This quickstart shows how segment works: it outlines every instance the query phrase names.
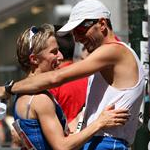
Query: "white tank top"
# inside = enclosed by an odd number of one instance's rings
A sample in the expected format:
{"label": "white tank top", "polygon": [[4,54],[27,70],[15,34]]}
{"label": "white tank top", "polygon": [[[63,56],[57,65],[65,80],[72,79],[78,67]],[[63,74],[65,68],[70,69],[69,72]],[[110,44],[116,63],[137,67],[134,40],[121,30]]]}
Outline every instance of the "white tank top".
{"label": "white tank top", "polygon": [[132,144],[134,139],[137,128],[138,122],[138,115],[140,107],[144,94],[144,84],[145,82],[144,71],[141,64],[139,59],[135,52],[128,46],[125,43],[121,42],[120,43],[126,46],[133,54],[137,62],[138,67],[139,71],[139,79],[137,84],[133,87],[129,88],[125,88],[120,90],[113,87],[108,84],[99,72],[98,72],[94,74],[94,79],[93,76],[89,79],[89,87],[90,89],[87,97],[85,114],[84,119],[85,126],[88,126],[93,120],[97,119],[100,114],[105,107],[113,103],[115,104],[115,108],[126,108],[130,110],[131,116],[130,118],[124,126],[116,127],[109,129],[103,130],[98,132],[96,135],[107,136],[112,136],[118,138],[124,139],[130,144]]}

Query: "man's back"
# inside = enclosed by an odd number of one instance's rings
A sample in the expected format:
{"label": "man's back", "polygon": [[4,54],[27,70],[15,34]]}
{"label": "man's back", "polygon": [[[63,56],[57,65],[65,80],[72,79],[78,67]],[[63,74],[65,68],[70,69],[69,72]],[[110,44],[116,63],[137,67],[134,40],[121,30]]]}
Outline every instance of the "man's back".
{"label": "man's back", "polygon": [[58,102],[62,108],[67,118],[71,132],[74,132],[76,130],[77,122],[78,119],[76,118],[81,111],[85,103],[87,87],[87,78],[82,78],[84,79],[80,79],[73,81],[64,84],[59,87],[51,89],[50,90],[50,91],[55,97]]}

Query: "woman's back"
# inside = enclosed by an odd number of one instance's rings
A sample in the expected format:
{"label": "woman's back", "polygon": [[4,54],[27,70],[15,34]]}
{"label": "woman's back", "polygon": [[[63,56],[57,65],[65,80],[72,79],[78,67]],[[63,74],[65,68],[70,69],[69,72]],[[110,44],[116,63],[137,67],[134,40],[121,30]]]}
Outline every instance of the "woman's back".
{"label": "woman's back", "polygon": [[[41,97],[41,94],[49,97],[49,100],[53,102],[55,106],[56,110],[56,113],[63,128],[64,130],[66,122],[63,113],[60,107],[56,102],[51,100],[52,99],[52,95],[51,95],[46,91],[44,91],[40,93],[33,96],[31,95],[16,95],[14,109],[14,116],[15,120],[18,119],[20,120],[20,126],[26,134],[34,146],[39,150],[41,150],[52,149],[50,145],[47,141],[45,136],[42,130],[41,123],[40,125],[40,120],[38,120],[38,114],[36,109],[40,106],[42,107],[43,100],[41,98],[40,103],[38,98]],[[51,109],[49,108],[48,107],[44,109]],[[39,106],[36,106],[37,105]]]}

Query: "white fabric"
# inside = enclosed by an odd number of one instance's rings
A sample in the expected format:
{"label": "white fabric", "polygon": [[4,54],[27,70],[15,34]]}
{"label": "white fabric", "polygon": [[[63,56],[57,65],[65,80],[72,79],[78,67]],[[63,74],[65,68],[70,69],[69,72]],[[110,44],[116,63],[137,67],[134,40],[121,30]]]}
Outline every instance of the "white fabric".
{"label": "white fabric", "polygon": [[84,129],[84,122],[83,124],[84,118],[84,114],[87,104],[88,97],[92,83],[92,82],[94,78],[94,74],[90,76],[89,75],[87,87],[86,98],[86,99],[85,103],[86,101],[85,106],[84,108],[83,106],[82,113],[79,118],[77,128],[75,133],[76,133],[80,132],[83,127]]}
{"label": "white fabric", "polygon": [[29,41],[29,49],[33,48],[32,47],[32,37],[34,36],[34,32],[33,34],[32,30],[30,30]]}
{"label": "white fabric", "polygon": [[73,8],[70,15],[69,19],[66,25],[65,25],[57,32],[59,35],[64,34],[61,32],[67,32],[72,30],[76,27],[82,22],[86,19],[93,19],[106,18],[110,18],[110,11],[106,8],[104,4],[98,0],[83,0],[79,2],[73,7]]}
{"label": "white fabric", "polygon": [[28,120],[29,115],[29,111],[31,106],[31,103],[34,97],[34,95],[32,95],[31,98],[30,98],[28,103],[27,104],[27,110],[26,117]]}
{"label": "white fabric", "polygon": [[118,127],[113,128],[101,131],[100,131],[95,135],[107,136],[111,136],[119,138],[124,139],[130,144],[132,144],[134,139],[138,123],[138,115],[140,106],[142,101],[144,88],[145,79],[144,76],[145,75],[141,64],[137,56],[133,50],[124,43],[120,42],[130,49],[133,54],[135,57],[139,70],[139,80],[137,84],[133,87],[119,90],[109,85],[104,79],[100,73],[100,72],[95,73],[94,79],[92,79],[92,83],[90,91],[88,97],[85,113],[85,119],[84,117],[85,126],[89,125],[92,122],[96,119],[97,119],[100,114],[105,107],[111,104],[115,104],[115,108],[128,108],[131,114],[130,118],[124,126]]}
{"label": "white fabric", "polygon": [[0,120],[4,119],[6,115],[7,105],[4,103],[0,102]]}

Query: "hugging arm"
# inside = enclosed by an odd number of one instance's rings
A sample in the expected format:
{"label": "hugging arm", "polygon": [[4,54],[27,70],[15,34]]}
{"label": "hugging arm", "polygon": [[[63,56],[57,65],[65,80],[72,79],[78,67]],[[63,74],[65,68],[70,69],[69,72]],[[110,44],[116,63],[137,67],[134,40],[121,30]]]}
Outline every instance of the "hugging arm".
{"label": "hugging arm", "polygon": [[[14,93],[35,93],[45,89],[47,89],[59,86],[64,83],[75,80],[81,78],[86,77],[94,73],[95,72],[99,71],[106,66],[113,64],[114,64],[114,60],[117,58],[112,59],[112,56],[113,55],[113,57],[116,57],[112,51],[112,54],[109,53],[111,52],[107,52],[111,49],[110,48],[109,46],[103,46],[99,49],[101,50],[95,50],[92,54],[91,52],[90,56],[83,60],[75,63],[68,66],[54,71],[50,71],[36,75],[36,76],[29,77],[25,79],[15,83],[14,84],[11,89],[11,92]],[[7,96],[5,91],[4,87],[0,87],[0,96],[1,98]],[[111,56],[111,61],[110,59]]]}
{"label": "hugging arm", "polygon": [[87,127],[80,132],[76,134],[72,134],[68,136],[65,136],[60,123],[55,112],[55,108],[54,104],[49,98],[44,96],[45,97],[39,105],[35,105],[38,107],[37,110],[38,118],[40,121],[41,126],[44,134],[47,140],[54,150],[55,149],[59,150],[63,149],[67,150],[71,150],[75,149],[76,150],[80,148],[85,143],[98,131],[104,128],[109,128],[111,127],[123,125],[128,118],[127,110],[113,110],[115,109],[111,106],[107,107],[102,113],[97,120],[96,120]]}

